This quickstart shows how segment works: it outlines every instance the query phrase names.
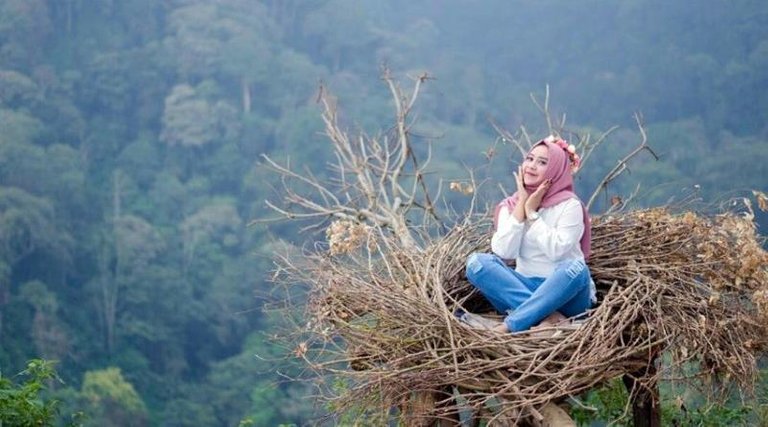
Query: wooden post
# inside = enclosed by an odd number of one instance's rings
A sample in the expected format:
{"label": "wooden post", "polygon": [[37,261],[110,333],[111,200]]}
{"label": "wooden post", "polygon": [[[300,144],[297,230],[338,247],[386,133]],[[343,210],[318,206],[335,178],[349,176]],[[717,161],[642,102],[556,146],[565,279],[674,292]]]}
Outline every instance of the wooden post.
{"label": "wooden post", "polygon": [[[409,400],[400,406],[402,421],[405,425],[419,427],[450,427],[461,426],[461,419],[455,399],[451,399],[453,392],[452,387],[447,387],[439,392],[421,391],[415,392],[411,395]],[[443,414],[444,410],[448,414]]]}
{"label": "wooden post", "polygon": [[625,386],[629,392],[632,400],[633,427],[661,427],[661,411],[659,399],[658,383],[654,380],[646,387],[642,386],[636,378],[650,378],[655,377],[656,371],[656,356],[654,356],[646,367],[639,370],[633,373],[624,375],[622,379]]}

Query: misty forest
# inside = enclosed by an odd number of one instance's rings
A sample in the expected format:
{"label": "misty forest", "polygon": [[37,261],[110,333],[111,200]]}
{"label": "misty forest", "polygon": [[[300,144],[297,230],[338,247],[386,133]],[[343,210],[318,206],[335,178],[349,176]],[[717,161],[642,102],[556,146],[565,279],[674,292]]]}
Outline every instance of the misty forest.
{"label": "misty forest", "polygon": [[[290,216],[297,204],[284,205],[288,169],[313,178],[294,185],[297,193],[313,195],[315,181],[333,180],[338,155],[331,146],[325,114],[332,108],[341,131],[373,138],[391,133],[397,119],[392,87],[419,91],[407,123],[418,157],[430,161],[416,182],[441,193],[436,201],[449,228],[471,210],[480,218],[513,187],[519,153],[510,139],[544,139],[557,121],[568,140],[586,134],[606,136],[575,179],[576,192],[586,200],[599,187],[589,212],[596,216],[620,205],[625,212],[667,205],[709,213],[731,208],[734,200],[748,199],[764,255],[768,205],[768,5],[765,1],[557,0],[389,0],[0,0],[0,425],[166,426],[397,425],[397,421],[371,417],[367,407],[340,407],[318,395],[348,393],[356,384],[307,368],[307,282],[282,282],[280,254],[291,253],[296,268],[327,245],[333,213],[306,221]],[[758,352],[754,389],[732,389],[717,403],[682,387],[661,383],[659,402],[665,425],[768,425],[768,365]],[[572,415],[580,425],[633,424],[621,380],[601,383],[573,398]],[[637,155],[619,177],[600,187],[607,173],[645,137],[649,151]]]}

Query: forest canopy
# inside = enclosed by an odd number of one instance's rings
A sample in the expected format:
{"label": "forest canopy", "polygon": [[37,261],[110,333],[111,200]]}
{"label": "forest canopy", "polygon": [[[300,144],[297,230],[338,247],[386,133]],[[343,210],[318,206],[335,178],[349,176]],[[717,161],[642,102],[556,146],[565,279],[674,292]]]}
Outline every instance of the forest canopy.
{"label": "forest canopy", "polygon": [[[304,385],[286,380],[297,374],[297,365],[284,357],[292,351],[269,338],[284,328],[283,319],[263,307],[285,297],[268,282],[277,240],[293,245],[324,239],[287,224],[248,227],[249,222],[269,215],[264,202],[279,184],[259,155],[320,171],[333,159],[325,148],[318,88],[325,85],[338,98],[344,127],[375,132],[391,124],[391,97],[379,80],[381,63],[403,78],[429,72],[433,78],[420,97],[418,132],[434,146],[430,173],[450,181],[464,177],[468,168],[487,163],[487,150],[497,138],[492,123],[540,136],[548,129],[529,95],[550,91],[553,117],[566,115],[569,128],[599,134],[610,130],[613,142],[576,181],[580,194],[593,189],[638,138],[633,116],[639,112],[659,161],[643,157],[593,205],[595,214],[610,207],[610,196],[631,194],[642,183],[632,207],[655,206],[693,193],[710,206],[754,190],[766,191],[768,143],[768,101],[764,96],[768,71],[768,6],[760,0],[707,0],[694,7],[655,0],[567,2],[483,1],[230,0],[112,1],[3,0],[0,7],[0,373],[22,372],[30,359],[54,360],[62,382],[45,392],[61,401],[61,414],[85,411],[87,425],[101,425],[128,416],[145,425],[235,425],[244,420],[260,425],[309,423],[316,411]],[[500,146],[492,169],[497,178],[509,172],[515,153]],[[468,200],[458,192],[448,192],[458,211]],[[758,232],[765,234],[768,218],[757,211]],[[94,395],[104,396],[111,404],[95,405]]]}

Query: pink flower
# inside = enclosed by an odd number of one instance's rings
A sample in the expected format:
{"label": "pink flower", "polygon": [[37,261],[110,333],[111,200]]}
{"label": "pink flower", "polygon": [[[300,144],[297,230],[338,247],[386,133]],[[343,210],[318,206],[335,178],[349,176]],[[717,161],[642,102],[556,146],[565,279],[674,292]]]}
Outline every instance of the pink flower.
{"label": "pink flower", "polygon": [[579,169],[581,161],[580,156],[577,154],[575,145],[567,143],[569,142],[553,135],[550,135],[542,140],[549,143],[554,143],[565,151],[568,155],[571,162],[571,167],[573,172],[575,172]]}
{"label": "pink flower", "polygon": [[572,164],[571,168],[573,173],[575,173],[579,169],[581,161],[580,157],[578,154],[574,153],[572,157]]}

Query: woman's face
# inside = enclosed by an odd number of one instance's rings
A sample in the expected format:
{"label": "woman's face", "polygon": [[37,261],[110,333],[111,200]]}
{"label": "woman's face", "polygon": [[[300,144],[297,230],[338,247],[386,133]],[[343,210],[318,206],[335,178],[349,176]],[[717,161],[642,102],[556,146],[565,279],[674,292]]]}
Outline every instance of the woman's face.
{"label": "woman's face", "polygon": [[544,176],[548,166],[548,149],[546,145],[540,144],[535,147],[525,158],[523,164],[523,180],[525,185],[537,186],[544,180]]}

